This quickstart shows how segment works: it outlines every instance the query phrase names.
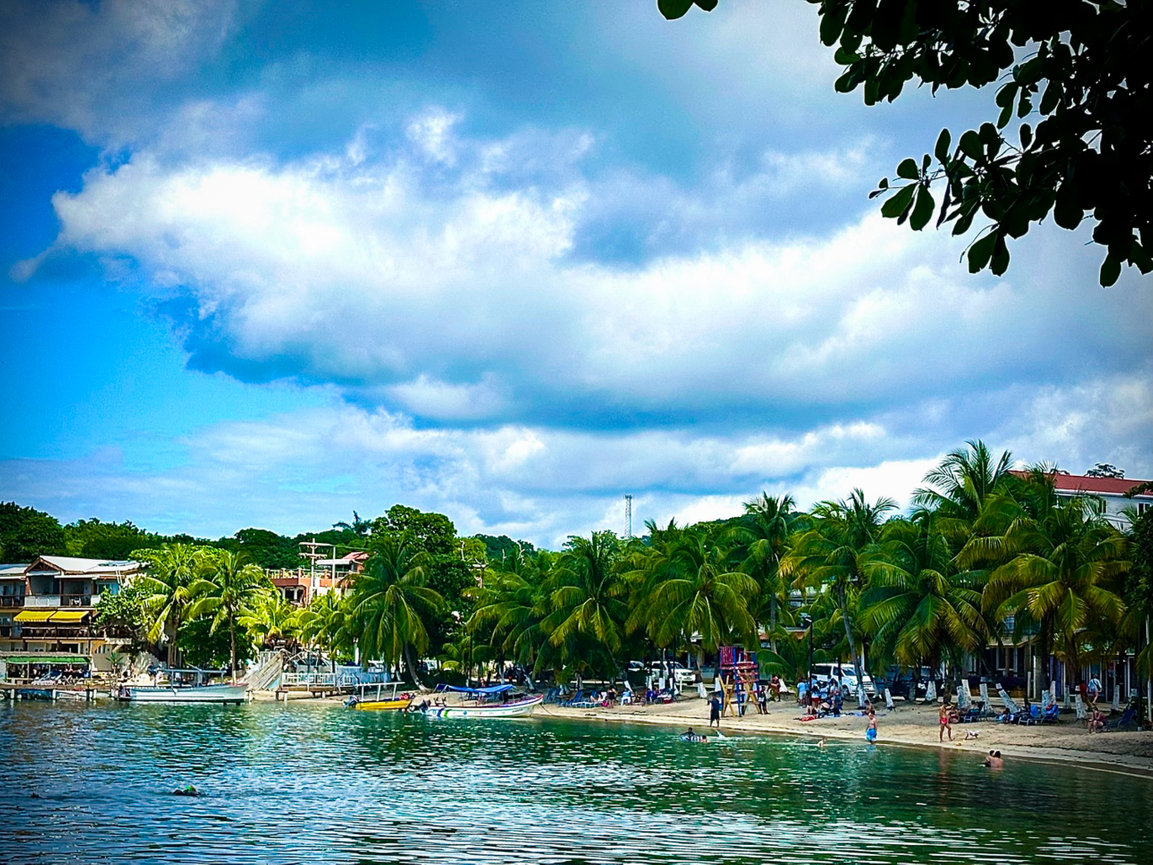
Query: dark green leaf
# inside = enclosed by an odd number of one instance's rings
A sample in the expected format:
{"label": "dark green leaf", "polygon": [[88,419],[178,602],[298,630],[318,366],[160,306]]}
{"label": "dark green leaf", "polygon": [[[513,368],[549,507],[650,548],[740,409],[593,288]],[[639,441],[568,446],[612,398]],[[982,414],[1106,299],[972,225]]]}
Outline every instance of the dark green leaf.
{"label": "dark green leaf", "polygon": [[848,11],[847,7],[840,5],[823,8],[821,17],[819,33],[821,42],[828,47],[837,43],[844,29],[845,21]]}
{"label": "dark green leaf", "polygon": [[700,8],[706,12],[711,12],[718,4],[718,0],[694,0],[695,4]]}
{"label": "dark green leaf", "polygon": [[892,197],[885,201],[881,208],[881,212],[884,217],[891,218],[899,218],[908,210],[917,187],[916,185],[908,185],[898,190]]}
{"label": "dark green leaf", "polygon": [[1077,227],[1083,218],[1083,211],[1078,202],[1078,195],[1077,184],[1073,180],[1066,178],[1057,191],[1054,207],[1054,220],[1060,227],[1071,230]]}
{"label": "dark green leaf", "polygon": [[911,229],[919,231],[930,221],[936,204],[931,194],[925,187],[918,187],[912,212],[909,222]]}
{"label": "dark green leaf", "polygon": [[975,241],[969,248],[968,255],[968,269],[970,273],[977,273],[988,265],[996,240],[996,235],[989,233]]}
{"label": "dark green leaf", "polygon": [[1100,269],[1099,280],[1101,285],[1105,287],[1112,286],[1116,282],[1120,275],[1121,263],[1120,259],[1109,253],[1106,257]]}
{"label": "dark green leaf", "polygon": [[693,0],[657,0],[657,6],[659,11],[666,19],[671,20],[678,19],[686,14],[693,4]]}
{"label": "dark green leaf", "polygon": [[1003,275],[1006,271],[1008,267],[1010,259],[1008,248],[1003,235],[999,233],[993,235],[995,239],[992,255],[990,261],[990,268],[994,275],[999,276]]}
{"label": "dark green leaf", "polygon": [[959,146],[961,152],[973,159],[979,159],[982,155],[982,148],[980,138],[976,132],[972,130],[968,130],[960,137]]}
{"label": "dark green leaf", "polygon": [[934,148],[934,154],[939,162],[944,163],[948,160],[951,141],[950,131],[946,128],[940,132]]}
{"label": "dark green leaf", "polygon": [[912,157],[902,160],[899,164],[896,170],[897,176],[905,179],[916,180],[919,175],[916,162]]}

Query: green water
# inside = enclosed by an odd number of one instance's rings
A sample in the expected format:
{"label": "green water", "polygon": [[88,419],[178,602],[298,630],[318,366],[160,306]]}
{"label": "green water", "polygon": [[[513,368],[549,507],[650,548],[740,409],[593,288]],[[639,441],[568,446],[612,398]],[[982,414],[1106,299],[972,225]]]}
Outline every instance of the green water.
{"label": "green water", "polygon": [[[259,704],[228,707],[36,704],[0,704],[0,861],[12,863],[161,861],[166,862],[380,863],[485,862],[609,863],[920,862],[1050,862],[1147,863],[1153,861],[1153,780],[1011,760],[1000,773],[983,769],[972,754],[849,743],[819,748],[809,741],[766,737],[733,738],[719,744],[688,745],[668,729],[535,718],[517,721],[438,721],[390,713],[352,712],[338,706]],[[176,797],[170,791],[191,782],[205,794],[197,798]]]}

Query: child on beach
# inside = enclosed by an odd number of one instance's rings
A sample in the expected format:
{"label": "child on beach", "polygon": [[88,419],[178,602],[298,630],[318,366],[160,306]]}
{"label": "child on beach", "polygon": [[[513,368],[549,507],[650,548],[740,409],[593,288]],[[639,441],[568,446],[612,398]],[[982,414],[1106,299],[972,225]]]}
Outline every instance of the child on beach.
{"label": "child on beach", "polygon": [[870,709],[868,713],[868,720],[865,734],[867,742],[871,744],[875,743],[877,736],[877,728],[875,711]]}

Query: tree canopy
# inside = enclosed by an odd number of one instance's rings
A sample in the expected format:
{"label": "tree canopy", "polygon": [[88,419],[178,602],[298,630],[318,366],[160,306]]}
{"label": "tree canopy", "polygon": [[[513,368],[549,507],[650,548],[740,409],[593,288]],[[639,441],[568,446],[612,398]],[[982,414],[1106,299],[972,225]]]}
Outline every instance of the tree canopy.
{"label": "tree canopy", "polygon": [[[1113,285],[1126,263],[1148,274],[1153,268],[1153,133],[1152,65],[1147,60],[1153,24],[1153,4],[1147,0],[950,0],[806,0],[819,5],[821,42],[836,49],[835,60],[844,68],[834,87],[845,94],[859,88],[867,105],[898,99],[907,83],[927,84],[931,89],[982,88],[999,81],[988,121],[956,136],[942,129],[930,154],[902,159],[893,178],[882,178],[872,196],[886,196],[880,212],[919,231],[936,216],[937,227],[951,222],[954,236],[979,229],[967,252],[969,272],[1006,273],[1010,258],[1008,239],[1018,239],[1051,214],[1061,228],[1074,229],[1091,214],[1094,242],[1107,249],[1099,274],[1101,285]],[[680,18],[694,5],[711,12],[718,0],[657,0],[665,18]]]}

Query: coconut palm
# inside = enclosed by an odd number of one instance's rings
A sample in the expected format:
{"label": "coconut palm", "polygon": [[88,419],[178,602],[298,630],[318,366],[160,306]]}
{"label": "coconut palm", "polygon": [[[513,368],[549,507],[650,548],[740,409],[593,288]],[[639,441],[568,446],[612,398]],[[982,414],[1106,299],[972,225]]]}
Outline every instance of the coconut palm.
{"label": "coconut palm", "polygon": [[617,670],[616,660],[624,639],[624,623],[628,613],[626,584],[614,567],[619,553],[619,542],[612,532],[594,532],[590,538],[571,536],[551,573],[547,584],[549,611],[540,624],[550,643],[559,651],[559,660],[579,673],[591,670],[612,674]]}
{"label": "coconut palm", "polygon": [[551,559],[547,552],[526,558],[519,549],[487,571],[481,586],[466,592],[476,601],[475,610],[466,624],[470,639],[494,649],[525,667],[536,671],[541,658],[550,654],[542,651],[547,639],[541,624],[549,611],[547,577]]}
{"label": "coconut palm", "polygon": [[975,587],[972,574],[957,572],[947,538],[937,530],[935,515],[923,512],[912,520],[894,519],[883,526],[881,543],[863,554],[862,569],[868,583],[859,600],[858,622],[873,638],[874,644],[904,666],[918,666],[925,662],[935,669],[945,655],[955,663],[960,661],[960,650],[972,651],[983,645],[989,630],[981,611],[981,591]]}
{"label": "coconut palm", "polygon": [[147,573],[137,578],[137,584],[145,590],[144,607],[150,619],[146,634],[147,640],[154,645],[167,644],[167,662],[170,667],[176,664],[176,635],[186,616],[191,599],[190,587],[196,579],[204,557],[204,548],[178,543],[155,549],[138,550],[132,553],[133,558],[147,563]]}
{"label": "coconut palm", "polygon": [[427,586],[426,553],[417,552],[405,541],[395,536],[385,536],[377,542],[363,572],[354,578],[351,595],[352,615],[352,630],[357,634],[362,656],[368,658],[379,658],[390,664],[398,664],[402,658],[416,685],[421,686],[416,658],[428,650],[429,642],[426,620],[444,607],[442,595]]}
{"label": "coconut palm", "polygon": [[[861,670],[853,632],[852,611],[862,583],[862,557],[880,539],[880,531],[885,515],[897,506],[891,499],[883,497],[870,505],[860,489],[854,489],[848,500],[819,503],[813,510],[809,526],[794,536],[791,550],[782,560],[780,567],[785,577],[794,579],[796,587],[812,592],[830,592],[840,614],[854,669]],[[858,688],[858,699],[863,701],[863,688]]]}
{"label": "coconut palm", "polygon": [[[1051,642],[1056,641],[1070,669],[1080,670],[1082,648],[1089,625],[1116,626],[1126,606],[1114,587],[1131,565],[1127,557],[1126,538],[1104,519],[1104,504],[1093,497],[1054,498],[1051,506],[1036,515],[1023,513],[999,536],[972,538],[957,557],[962,566],[990,565],[991,570],[982,601],[984,609],[1002,621],[1012,617],[1018,631],[1035,624],[1039,629],[1042,654],[1047,657]],[[1045,685],[1049,684],[1046,668]]]}
{"label": "coconut palm", "polygon": [[914,492],[913,501],[918,507],[938,513],[938,529],[956,542],[959,548],[972,532],[976,523],[987,510],[992,500],[1013,485],[1014,477],[1009,469],[1012,463],[1011,453],[1004,451],[995,461],[988,448],[981,440],[967,442],[967,449],[958,449],[949,453],[940,464],[924,476],[924,482],[929,485]]}
{"label": "coconut palm", "polygon": [[353,643],[351,627],[350,603],[334,592],[327,592],[313,598],[307,607],[300,610],[298,614],[300,638],[310,649],[315,647],[328,654],[334,669],[336,655],[342,653],[351,654]]}
{"label": "coconut palm", "polygon": [[703,537],[688,537],[677,546],[672,556],[670,572],[653,587],[649,596],[649,633],[656,645],[666,647],[688,642],[689,637],[699,633],[702,650],[713,652],[721,645],[736,641],[757,646],[757,622],[749,609],[755,605],[759,589],[757,582],[751,575],[727,568],[724,563],[727,551],[707,543]]}
{"label": "coconut palm", "polygon": [[222,626],[228,629],[230,642],[230,675],[234,677],[237,669],[236,632],[242,618],[252,616],[253,607],[268,593],[274,591],[270,580],[262,569],[246,561],[243,553],[220,549],[206,549],[201,561],[202,567],[201,573],[189,587],[189,595],[193,600],[188,610],[189,620],[211,615],[210,633],[214,635]]}
{"label": "coconut palm", "polygon": [[291,603],[279,591],[269,591],[259,596],[250,606],[249,610],[238,618],[239,624],[248,629],[254,636],[258,637],[265,648],[272,648],[276,643],[296,644],[300,633],[300,615],[303,611]]}
{"label": "coconut palm", "polygon": [[794,510],[795,502],[790,494],[773,499],[763,492],[761,498],[744,504],[745,515],[729,533],[737,545],[732,554],[741,561],[740,570],[752,576],[757,582],[760,602],[758,619],[767,614],[772,652],[777,652],[777,622],[779,611],[788,607],[790,587],[780,574],[780,563],[785,554],[790,536],[795,529],[798,515]]}

